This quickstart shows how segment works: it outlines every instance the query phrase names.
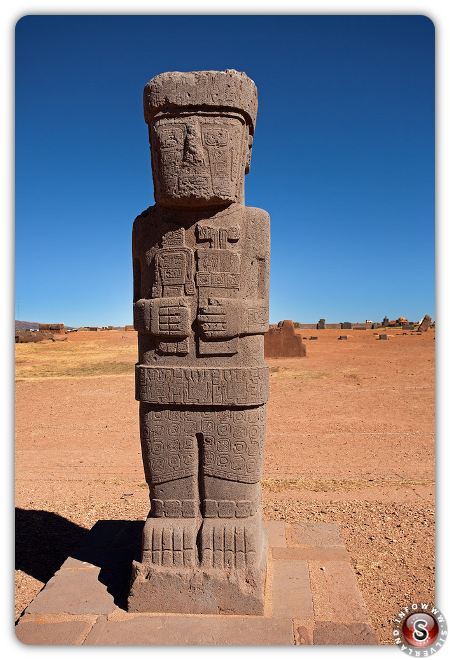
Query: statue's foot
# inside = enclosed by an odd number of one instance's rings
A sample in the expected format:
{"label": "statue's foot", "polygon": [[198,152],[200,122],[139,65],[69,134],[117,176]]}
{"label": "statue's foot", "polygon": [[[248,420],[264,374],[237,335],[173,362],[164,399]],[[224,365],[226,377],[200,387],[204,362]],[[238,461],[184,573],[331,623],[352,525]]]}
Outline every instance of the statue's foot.
{"label": "statue's foot", "polygon": [[264,615],[265,599],[264,589],[267,565],[268,547],[265,530],[258,548],[258,538],[261,522],[250,519],[241,520],[215,519],[204,520],[197,538],[199,552],[203,553],[202,560],[199,564],[197,550],[192,549],[195,540],[194,527],[184,519],[159,519],[147,518],[144,534],[144,549],[142,562],[133,561],[128,607],[129,612],[164,612],[198,614],[239,614],[260,616]]}
{"label": "statue's foot", "polygon": [[146,521],[143,532],[142,542],[142,563],[160,566],[192,567],[197,564],[197,547],[196,543],[198,526],[197,519],[193,518],[149,518]]}
{"label": "statue's foot", "polygon": [[228,519],[204,519],[199,535],[199,548],[200,560],[202,568],[214,568],[223,569],[229,568],[241,570],[259,565],[264,544],[262,523],[259,515],[244,520]]}

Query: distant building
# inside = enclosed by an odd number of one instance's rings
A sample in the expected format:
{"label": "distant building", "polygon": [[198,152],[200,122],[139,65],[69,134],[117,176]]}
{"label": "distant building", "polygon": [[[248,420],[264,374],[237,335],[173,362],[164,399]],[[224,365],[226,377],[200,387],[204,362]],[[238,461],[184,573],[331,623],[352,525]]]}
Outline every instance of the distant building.
{"label": "distant building", "polygon": [[64,324],[60,323],[61,324],[39,324],[39,331],[44,332],[49,332],[53,334],[65,334],[65,328]]}

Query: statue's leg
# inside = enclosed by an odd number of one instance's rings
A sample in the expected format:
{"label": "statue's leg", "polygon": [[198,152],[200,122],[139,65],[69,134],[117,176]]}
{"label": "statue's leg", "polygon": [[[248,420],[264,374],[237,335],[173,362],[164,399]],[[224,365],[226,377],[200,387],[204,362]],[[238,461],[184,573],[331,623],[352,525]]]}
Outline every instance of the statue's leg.
{"label": "statue's leg", "polygon": [[203,438],[200,492],[202,496],[203,523],[200,531],[199,548],[202,567],[246,569],[260,565],[265,546],[263,537],[260,480],[262,472],[263,448],[265,433],[265,405],[253,408],[230,411],[229,438],[223,435],[226,425],[218,423],[216,435]]}
{"label": "statue's leg", "polygon": [[185,433],[182,411],[145,404],[141,404],[140,412],[141,432],[141,442],[146,479],[149,486],[151,507],[143,532],[143,547],[142,562],[159,565],[194,566],[197,562],[197,549],[196,542],[198,529],[200,522],[200,512],[198,488],[198,449],[195,435]]}
{"label": "statue's leg", "polygon": [[200,553],[201,565],[205,568],[230,568],[243,569],[260,565],[260,554],[264,546],[260,503],[261,497],[260,484],[244,484],[213,477],[205,476],[204,481],[205,494],[204,507],[204,518],[200,532]]}
{"label": "statue's leg", "polygon": [[157,518],[165,517],[168,518],[196,518],[200,516],[198,489],[198,484],[197,473],[187,477],[175,478],[162,482],[154,482],[155,476],[149,480],[149,488],[151,507],[150,516]]}

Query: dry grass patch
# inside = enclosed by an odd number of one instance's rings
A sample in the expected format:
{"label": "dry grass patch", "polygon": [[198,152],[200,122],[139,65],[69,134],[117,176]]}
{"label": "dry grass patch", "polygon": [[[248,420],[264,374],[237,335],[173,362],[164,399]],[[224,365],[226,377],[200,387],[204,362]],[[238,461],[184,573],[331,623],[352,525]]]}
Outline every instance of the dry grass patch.
{"label": "dry grass patch", "polygon": [[262,489],[271,492],[281,492],[289,490],[304,491],[327,492],[331,491],[338,492],[357,490],[364,488],[375,487],[406,487],[423,485],[430,486],[434,486],[435,481],[427,480],[379,480],[373,479],[369,480],[323,479],[286,479],[268,478],[261,480]]}
{"label": "dry grass patch", "polygon": [[303,382],[307,382],[314,379],[315,380],[327,377],[331,375],[331,372],[319,371],[310,371],[279,366],[270,366],[269,371],[270,375],[278,379],[285,379],[290,378],[299,380]]}
{"label": "dry grass patch", "polygon": [[36,343],[16,344],[16,377],[18,381],[52,378],[84,378],[114,375],[125,375],[134,373],[134,363],[132,350],[129,345],[113,345],[109,346],[103,342],[95,341],[87,341],[80,343],[61,342],[49,343]]}

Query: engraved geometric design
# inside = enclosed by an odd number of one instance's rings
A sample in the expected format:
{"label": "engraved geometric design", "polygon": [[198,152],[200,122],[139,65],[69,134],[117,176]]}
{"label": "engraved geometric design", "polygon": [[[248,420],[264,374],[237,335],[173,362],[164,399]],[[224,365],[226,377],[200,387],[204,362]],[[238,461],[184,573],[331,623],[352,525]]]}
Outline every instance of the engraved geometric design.
{"label": "engraved geometric design", "polygon": [[269,395],[269,367],[248,368],[244,367],[226,369],[202,368],[195,369],[179,367],[149,367],[142,365],[136,365],[136,399],[144,402],[158,404],[200,406],[208,405],[223,406],[253,406],[267,402]]}
{"label": "engraved geometric design", "polygon": [[[244,439],[236,441],[232,436],[233,426],[222,422],[217,411],[191,411],[177,410],[178,422],[170,421],[169,415],[172,411],[166,409],[141,411],[141,441],[144,460],[149,464],[148,477],[153,484],[195,475],[200,467],[204,474],[244,483],[256,483],[261,479],[264,440],[265,436],[265,405],[256,408],[229,412],[239,416],[239,426],[234,427],[233,436],[239,428],[239,435]],[[227,438],[223,435],[226,429],[230,432]],[[251,410],[252,421],[248,420]]]}

